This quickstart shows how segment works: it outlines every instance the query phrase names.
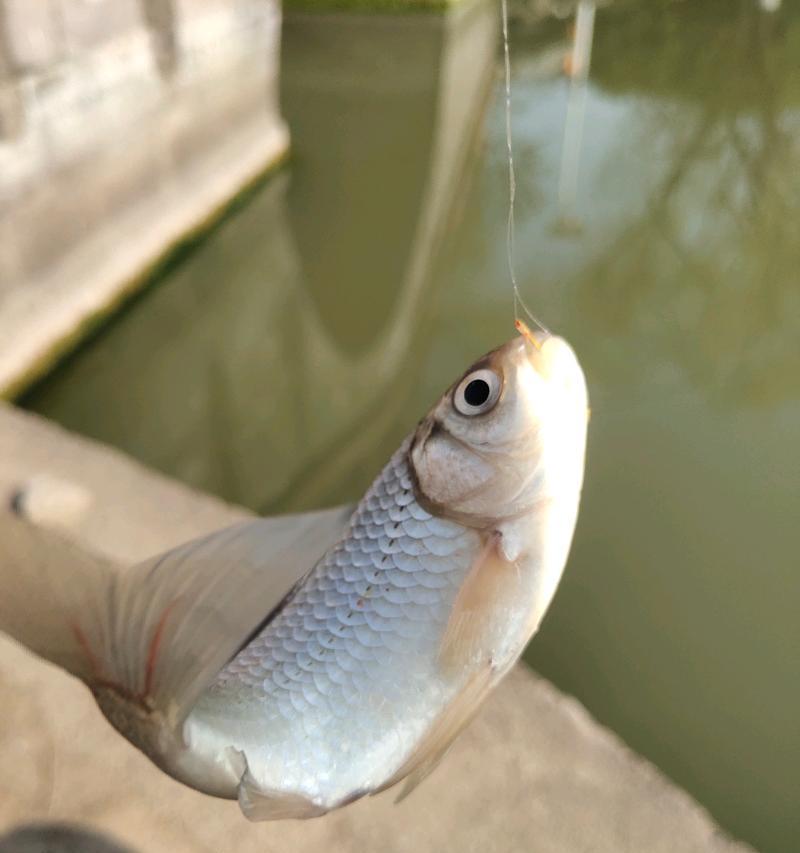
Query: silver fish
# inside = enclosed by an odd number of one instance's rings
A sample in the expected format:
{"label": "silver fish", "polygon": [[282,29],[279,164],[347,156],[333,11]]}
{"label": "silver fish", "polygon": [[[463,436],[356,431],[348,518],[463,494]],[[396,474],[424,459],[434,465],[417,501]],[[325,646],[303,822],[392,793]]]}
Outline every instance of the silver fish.
{"label": "silver fish", "polygon": [[404,781],[403,796],[425,778],[523,650],[547,610],[565,565],[577,515],[583,475],[588,406],[584,377],[573,351],[561,337],[526,331],[475,363],[446,393],[398,449],[353,512],[335,511],[243,523],[180,547],[121,573],[19,523],[0,547],[0,559],[16,560],[15,590],[0,603],[0,628],[85,680],[111,723],[171,776],[207,794],[236,799],[252,820],[314,817]]}

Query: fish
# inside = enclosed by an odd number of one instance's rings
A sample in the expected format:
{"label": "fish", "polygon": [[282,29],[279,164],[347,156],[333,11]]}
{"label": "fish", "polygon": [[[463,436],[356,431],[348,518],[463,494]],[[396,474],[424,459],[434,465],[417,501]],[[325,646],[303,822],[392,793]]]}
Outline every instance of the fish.
{"label": "fish", "polygon": [[575,353],[562,337],[521,327],[521,333],[476,361],[444,394],[397,449],[356,507],[242,522],[121,570],[50,532],[18,520],[5,520],[0,538],[0,563],[9,579],[0,602],[0,629],[85,682],[110,724],[172,778],[209,795],[237,800],[250,820],[310,819],[396,786],[402,799],[430,774],[536,633],[558,586],[571,546],[582,490],[588,416],[587,384]]}

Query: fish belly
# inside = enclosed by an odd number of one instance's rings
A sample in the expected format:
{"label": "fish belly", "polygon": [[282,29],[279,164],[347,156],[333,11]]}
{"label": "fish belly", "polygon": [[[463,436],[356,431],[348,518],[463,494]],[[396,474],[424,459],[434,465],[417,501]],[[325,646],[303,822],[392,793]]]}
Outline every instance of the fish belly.
{"label": "fish belly", "polygon": [[404,448],[400,449],[359,505],[345,538],[327,553],[276,617],[228,664],[188,717],[183,734],[193,758],[186,758],[184,770],[199,778],[190,781],[195,787],[214,788],[233,796],[243,764],[234,760],[239,753],[251,774],[264,789],[297,793],[327,806],[378,787],[401,765],[420,737],[470,674],[466,672],[442,673],[438,656],[442,636],[458,590],[481,548],[478,534],[462,525],[432,516],[416,502]]}

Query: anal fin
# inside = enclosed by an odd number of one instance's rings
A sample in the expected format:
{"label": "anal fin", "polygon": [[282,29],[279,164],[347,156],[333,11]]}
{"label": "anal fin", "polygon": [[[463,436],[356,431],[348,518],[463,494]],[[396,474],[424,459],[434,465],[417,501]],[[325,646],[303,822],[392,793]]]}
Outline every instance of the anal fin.
{"label": "anal fin", "polygon": [[298,793],[270,790],[259,786],[248,768],[243,775],[239,786],[238,799],[241,810],[248,819],[255,822],[290,819],[307,819],[320,816],[329,811]]}

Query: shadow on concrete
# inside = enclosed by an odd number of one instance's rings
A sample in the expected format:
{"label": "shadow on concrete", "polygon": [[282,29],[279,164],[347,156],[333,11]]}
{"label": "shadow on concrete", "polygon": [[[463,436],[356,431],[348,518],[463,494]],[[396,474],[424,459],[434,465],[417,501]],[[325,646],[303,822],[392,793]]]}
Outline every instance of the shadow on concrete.
{"label": "shadow on concrete", "polygon": [[133,849],[119,844],[105,836],[76,827],[60,824],[35,824],[20,828],[0,838],[0,853],[133,853]]}
{"label": "shadow on concrete", "polygon": [[0,81],[7,77],[11,76],[14,64],[11,48],[9,29],[6,10],[4,0],[0,0]]}
{"label": "shadow on concrete", "polygon": [[12,50],[6,10],[4,0],[0,0],[0,141],[13,139],[20,135],[24,125],[20,99],[13,81],[15,70],[15,63]]}
{"label": "shadow on concrete", "polygon": [[142,18],[149,32],[157,66],[162,78],[169,79],[174,76],[178,63],[177,37],[176,33],[177,17],[175,9],[175,0],[139,0]]}

